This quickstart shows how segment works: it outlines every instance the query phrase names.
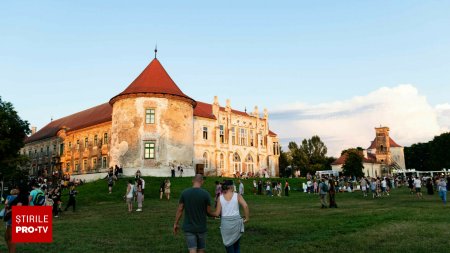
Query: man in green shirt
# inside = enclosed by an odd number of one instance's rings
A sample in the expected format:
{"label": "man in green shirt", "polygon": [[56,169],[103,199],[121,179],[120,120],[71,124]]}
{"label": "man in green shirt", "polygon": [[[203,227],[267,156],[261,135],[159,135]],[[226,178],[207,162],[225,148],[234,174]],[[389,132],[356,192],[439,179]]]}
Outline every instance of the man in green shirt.
{"label": "man in green shirt", "polygon": [[193,187],[183,191],[180,198],[173,229],[175,236],[179,229],[179,225],[178,225],[184,210],[185,216],[182,228],[183,232],[184,232],[188,247],[190,253],[201,253],[205,252],[207,228],[207,216],[213,216],[211,209],[211,198],[209,193],[201,187],[204,181],[202,175],[198,174],[192,179]]}

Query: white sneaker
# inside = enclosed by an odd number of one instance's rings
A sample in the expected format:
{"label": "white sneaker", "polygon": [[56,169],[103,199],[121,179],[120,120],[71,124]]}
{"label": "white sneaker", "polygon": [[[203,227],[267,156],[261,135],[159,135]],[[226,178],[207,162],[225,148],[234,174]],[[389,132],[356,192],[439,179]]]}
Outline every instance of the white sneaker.
{"label": "white sneaker", "polygon": [[142,209],[138,209],[135,211],[140,212],[142,211]]}

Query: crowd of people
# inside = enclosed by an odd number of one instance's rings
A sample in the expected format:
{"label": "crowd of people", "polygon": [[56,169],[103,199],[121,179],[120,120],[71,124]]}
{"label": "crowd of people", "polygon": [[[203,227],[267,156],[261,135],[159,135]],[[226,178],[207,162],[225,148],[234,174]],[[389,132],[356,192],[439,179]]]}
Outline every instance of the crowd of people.
{"label": "crowd of people", "polygon": [[5,207],[2,211],[2,217],[6,224],[5,239],[8,248],[8,252],[12,253],[16,252],[16,245],[12,241],[12,206],[51,206],[52,208],[53,217],[58,218],[63,210],[63,195],[67,190],[68,199],[67,204],[64,210],[65,212],[70,206],[74,212],[75,210],[76,202],[75,198],[78,192],[76,186],[83,183],[83,181],[73,179],[63,174],[62,177],[48,180],[42,176],[37,178],[31,178],[26,181],[24,180],[13,186],[6,198],[5,203]]}
{"label": "crowd of people", "polygon": [[[244,230],[244,223],[248,222],[249,216],[248,206],[244,199],[245,190],[244,181],[248,176],[243,174],[236,176],[235,180],[216,181],[214,205],[215,211],[211,209],[211,202],[209,193],[201,188],[204,181],[202,175],[196,175],[193,180],[193,187],[182,192],[174,225],[174,233],[177,233],[179,228],[178,224],[184,211],[184,217],[183,229],[190,252],[200,252],[205,248],[206,226],[206,217],[210,216],[221,220],[221,231],[223,242],[227,252],[240,252],[240,239]],[[351,192],[360,191],[363,197],[381,198],[390,196],[392,189],[399,187],[409,187],[411,194],[419,199],[423,198],[421,189],[426,187],[427,193],[432,196],[436,191],[445,205],[450,178],[446,178],[442,176],[428,177],[408,177],[394,176],[357,178],[344,176],[319,178],[307,175],[306,181],[303,185],[303,192],[310,194],[314,194],[319,196],[321,208],[337,208],[336,194],[340,192]],[[40,177],[30,180],[28,184],[22,184],[12,189],[5,202],[5,213],[14,205],[42,205],[53,206],[53,217],[57,218],[71,207],[74,212],[76,208],[77,185],[85,183],[81,180],[72,178],[67,175],[60,175],[58,179]],[[289,196],[290,185],[288,180],[283,180],[259,178],[247,181],[252,188],[250,192],[255,195],[278,196]],[[135,174],[134,179],[128,179],[126,190],[123,197],[127,204],[128,213],[133,211],[133,203],[137,203],[136,212],[141,212],[143,207],[145,188],[145,181],[139,169]],[[110,168],[105,178],[107,182],[109,195],[113,192],[113,187],[122,175],[121,167]],[[159,190],[159,198],[169,201],[171,192],[171,182],[169,178],[165,178],[161,182]],[[6,218],[6,233],[5,238],[10,252],[15,252],[15,246],[11,241],[11,219]],[[245,218],[241,217],[239,211],[239,205],[243,207]],[[63,210],[63,196],[67,196],[67,203]],[[175,168],[172,168],[171,176],[175,178]],[[183,169],[179,169],[181,177]],[[297,190],[302,188],[293,188]]]}

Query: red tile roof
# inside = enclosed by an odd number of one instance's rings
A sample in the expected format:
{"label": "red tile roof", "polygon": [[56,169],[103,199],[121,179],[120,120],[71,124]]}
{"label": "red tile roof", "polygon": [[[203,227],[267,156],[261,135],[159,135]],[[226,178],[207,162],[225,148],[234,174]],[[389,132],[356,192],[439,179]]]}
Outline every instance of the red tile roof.
{"label": "red tile roof", "polygon": [[[390,147],[403,147],[401,146],[394,141],[391,137],[389,137],[390,145]],[[371,143],[370,147],[366,149],[376,149],[376,147],[375,138]]]}
{"label": "red tile roof", "polygon": [[122,92],[116,96],[111,99],[112,103],[117,98],[123,95],[136,94],[142,93],[159,94],[167,94],[182,97],[191,100],[195,103],[193,99],[183,93],[180,89],[171,78],[159,61],[159,60],[155,58],[150,63],[136,79]]}
{"label": "red tile roof", "polygon": [[197,101],[197,104],[194,110],[194,116],[195,116],[212,119],[216,119],[212,112],[212,105],[210,104],[205,103]]}
{"label": "red tile roof", "polygon": [[99,105],[83,111],[55,120],[51,122],[41,129],[36,133],[30,136],[25,139],[25,143],[28,143],[49,138],[54,137],[61,128],[66,127],[68,131],[72,131],[96,125],[101,123],[108,122],[112,121],[112,107],[108,102],[103,104]]}
{"label": "red tile roof", "polygon": [[276,133],[270,130],[269,131],[269,136],[275,137],[278,135]]}
{"label": "red tile roof", "polygon": [[[343,155],[342,155],[331,164],[332,165],[340,165],[344,164],[348,156],[348,154],[346,153]],[[377,163],[375,157],[372,156],[374,155],[368,154],[368,158],[364,157],[363,158],[363,162],[366,163]]]}
{"label": "red tile roof", "polygon": [[[210,104],[202,102],[197,102],[197,105],[194,110],[194,116],[197,116],[207,118],[216,119],[212,112],[212,104]],[[235,114],[243,116],[250,116],[248,113],[232,109],[232,113]],[[220,111],[225,111],[225,107],[220,107]]]}

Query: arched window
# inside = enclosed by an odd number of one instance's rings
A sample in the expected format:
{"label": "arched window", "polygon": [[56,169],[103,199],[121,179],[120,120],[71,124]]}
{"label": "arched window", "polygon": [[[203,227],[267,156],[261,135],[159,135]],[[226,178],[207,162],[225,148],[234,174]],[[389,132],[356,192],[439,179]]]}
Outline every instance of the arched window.
{"label": "arched window", "polygon": [[246,158],[246,168],[247,172],[251,172],[254,173],[254,162],[253,158],[249,153]]}
{"label": "arched window", "polygon": [[221,174],[224,170],[224,157],[223,153],[220,154],[219,169],[219,174]]}
{"label": "arched window", "polygon": [[203,155],[204,165],[204,169],[207,169],[209,167],[208,156],[207,152],[206,151]]}
{"label": "arched window", "polygon": [[234,166],[234,173],[238,172],[242,172],[241,161],[240,157],[238,153],[235,153],[233,158]]}

